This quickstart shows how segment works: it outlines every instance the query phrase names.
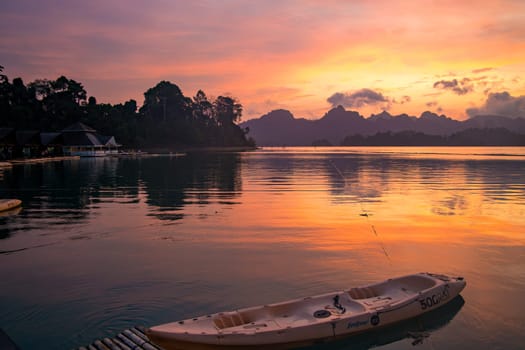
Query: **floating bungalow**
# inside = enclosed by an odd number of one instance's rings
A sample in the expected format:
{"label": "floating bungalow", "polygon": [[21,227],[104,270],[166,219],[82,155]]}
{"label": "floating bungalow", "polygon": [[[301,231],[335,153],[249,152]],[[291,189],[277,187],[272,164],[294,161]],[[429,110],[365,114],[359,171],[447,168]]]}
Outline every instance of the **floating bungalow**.
{"label": "floating bungalow", "polygon": [[16,130],[13,128],[0,128],[0,160],[8,160],[18,158],[29,158],[51,156],[72,156],[93,157],[104,156],[118,153],[119,145],[113,136],[106,136],[98,134],[94,129],[82,123],[78,122],[64,129],[60,132],[43,132],[36,130]]}
{"label": "floating bungalow", "polygon": [[106,136],[97,134],[96,130],[82,123],[78,122],[62,130],[63,144],[63,149],[64,155],[73,155],[93,157],[104,156],[118,153],[119,144],[118,144],[113,136]]}

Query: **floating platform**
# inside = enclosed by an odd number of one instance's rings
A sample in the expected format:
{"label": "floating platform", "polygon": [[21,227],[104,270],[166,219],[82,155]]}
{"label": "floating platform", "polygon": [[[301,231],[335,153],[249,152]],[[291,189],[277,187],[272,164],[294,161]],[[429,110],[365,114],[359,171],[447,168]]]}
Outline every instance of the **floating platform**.
{"label": "floating platform", "polygon": [[17,208],[21,206],[22,202],[21,200],[17,199],[0,199],[0,212],[10,211]]}
{"label": "floating platform", "polygon": [[76,349],[77,350],[163,350],[152,343],[146,335],[144,327],[133,327],[122,332],[113,338],[106,338],[94,341],[93,343],[87,346],[83,346]]}
{"label": "floating platform", "polygon": [[19,164],[30,164],[37,163],[54,162],[68,160],[77,160],[81,158],[78,156],[58,156],[56,157],[31,158],[15,159],[9,161],[12,165]]}

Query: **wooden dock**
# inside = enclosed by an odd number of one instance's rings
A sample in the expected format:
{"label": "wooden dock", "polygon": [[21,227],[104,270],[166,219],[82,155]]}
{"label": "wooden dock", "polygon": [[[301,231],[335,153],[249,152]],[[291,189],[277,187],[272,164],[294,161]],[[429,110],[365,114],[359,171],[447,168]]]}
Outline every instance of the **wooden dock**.
{"label": "wooden dock", "polygon": [[113,338],[106,338],[94,341],[91,345],[79,347],[77,350],[163,350],[149,341],[144,332],[145,331],[143,327],[133,327],[133,328],[125,330]]}

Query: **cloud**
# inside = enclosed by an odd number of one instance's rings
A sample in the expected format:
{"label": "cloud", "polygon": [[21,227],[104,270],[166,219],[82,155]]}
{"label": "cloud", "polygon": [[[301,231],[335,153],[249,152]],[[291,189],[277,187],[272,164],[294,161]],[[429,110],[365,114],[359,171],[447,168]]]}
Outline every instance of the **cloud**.
{"label": "cloud", "polygon": [[386,104],[388,106],[390,105],[391,101],[381,93],[367,88],[364,88],[351,93],[336,92],[326,100],[334,107],[336,107],[340,105],[344,107],[355,108],[359,108],[368,105]]}
{"label": "cloud", "polygon": [[495,68],[489,67],[484,68],[476,69],[472,70],[472,73],[476,74],[489,71],[493,70]]}
{"label": "cloud", "polygon": [[[215,1],[117,0],[46,0],[3,1],[0,16],[0,56],[7,75],[12,78],[20,76],[27,82],[40,78],[54,78],[63,75],[84,83],[89,93],[101,101],[115,103],[131,98],[142,101],[144,91],[161,80],[169,80],[178,84],[187,96],[202,88],[209,95],[218,95],[230,90],[255,111],[265,100],[278,101],[290,108],[299,107],[302,115],[319,108],[330,94],[339,90],[341,103],[373,108],[419,105],[404,98],[403,94],[414,96],[432,90],[448,97],[467,92],[470,87],[432,88],[433,82],[459,80],[468,75],[476,92],[486,89],[472,79],[483,75],[487,67],[499,67],[502,62],[518,62],[504,69],[496,68],[486,74],[499,73],[508,81],[508,76],[520,75],[521,52],[516,49],[522,41],[525,22],[518,14],[524,13],[522,0],[485,1],[478,7],[462,1],[426,1],[424,7],[413,1],[319,0],[246,1],[242,0]],[[279,98],[272,91],[256,93],[260,86],[292,86],[315,95],[310,98]],[[401,93],[398,85],[406,82],[393,79],[406,69],[407,65],[411,66],[416,77],[422,73],[426,87],[409,85]],[[370,87],[378,96],[350,96],[357,92],[338,87],[351,80],[362,82],[356,87]],[[457,18],[456,14],[469,12],[469,26]],[[492,86],[490,92],[512,89],[511,85]],[[337,87],[327,90],[318,88],[330,83]],[[446,66],[449,74],[436,76]],[[125,85],[127,79],[134,79],[134,84]]]}
{"label": "cloud", "polygon": [[424,104],[430,109],[434,109],[436,112],[441,113],[443,112],[443,108],[440,106],[438,101],[430,101]]}
{"label": "cloud", "polygon": [[389,110],[393,104],[403,104],[408,103],[412,100],[410,96],[404,95],[397,99],[384,96],[381,92],[366,88],[365,88],[351,92],[337,92],[330,96],[327,100],[333,107],[341,106],[351,108],[359,108],[369,106],[375,106],[379,105],[383,110]]}
{"label": "cloud", "polygon": [[394,99],[391,101],[394,103],[402,104],[406,103],[411,102],[411,97],[406,95],[405,95],[401,97],[402,98],[398,100]]}
{"label": "cloud", "polygon": [[516,118],[520,117],[525,119],[525,95],[517,96],[515,97],[511,95],[506,91],[501,92],[490,93],[484,105],[478,108],[470,108],[466,110],[467,114],[471,117],[478,115],[498,115]]}
{"label": "cloud", "polygon": [[434,83],[433,86],[435,88],[447,90],[450,90],[455,93],[459,95],[464,95],[473,91],[474,87],[470,78],[464,78],[460,80],[456,79],[450,80],[441,80]]}
{"label": "cloud", "polygon": [[442,94],[442,92],[435,92],[433,93],[429,93],[423,94],[423,96],[428,97],[434,97],[441,96]]}

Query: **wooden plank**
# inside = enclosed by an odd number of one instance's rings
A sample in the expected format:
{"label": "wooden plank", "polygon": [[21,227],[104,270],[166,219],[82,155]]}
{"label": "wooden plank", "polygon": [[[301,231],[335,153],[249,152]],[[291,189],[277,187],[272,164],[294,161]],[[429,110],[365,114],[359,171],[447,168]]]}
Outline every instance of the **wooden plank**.
{"label": "wooden plank", "polygon": [[150,341],[149,340],[143,331],[137,327],[134,327],[130,329],[131,331],[143,339],[143,340],[148,341]]}
{"label": "wooden plank", "polygon": [[131,350],[133,349],[129,347],[118,339],[119,338],[113,338],[112,341],[118,346],[120,350]]}
{"label": "wooden plank", "polygon": [[145,350],[158,350],[160,349],[156,346],[150,343],[146,343],[142,345],[142,348]]}
{"label": "wooden plank", "polygon": [[101,340],[97,340],[92,344],[99,350],[111,350],[111,349],[107,347],[107,346],[103,344]]}
{"label": "wooden plank", "polygon": [[144,327],[134,327],[130,330],[146,342],[141,345],[143,349],[148,350],[159,350],[160,348],[150,342],[149,338],[146,336]]}
{"label": "wooden plank", "polygon": [[125,344],[132,350],[136,349],[136,348],[140,346],[134,342],[130,339],[126,337],[123,333],[121,333],[117,335],[117,337],[118,339]]}
{"label": "wooden plank", "polygon": [[119,346],[112,341],[112,340],[108,338],[104,338],[102,341],[109,349],[114,350],[121,350]]}
{"label": "wooden plank", "polygon": [[125,330],[123,333],[124,335],[130,339],[136,344],[140,346],[146,342],[145,340],[138,336],[130,330]]}
{"label": "wooden plank", "polygon": [[151,342],[145,333],[145,328],[141,327],[132,327],[134,328],[127,329],[117,335],[113,338],[107,338],[95,340],[93,343],[86,347],[80,347],[76,350],[162,350]]}

